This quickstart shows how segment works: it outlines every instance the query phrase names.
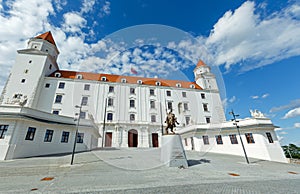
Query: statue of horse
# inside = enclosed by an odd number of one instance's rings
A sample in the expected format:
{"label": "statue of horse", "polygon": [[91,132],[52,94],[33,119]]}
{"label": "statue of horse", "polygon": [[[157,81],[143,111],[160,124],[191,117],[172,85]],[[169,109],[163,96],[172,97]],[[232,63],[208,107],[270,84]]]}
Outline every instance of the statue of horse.
{"label": "statue of horse", "polygon": [[180,123],[177,122],[177,117],[176,119],[175,114],[171,113],[173,112],[171,110],[167,115],[165,123],[167,124],[166,129],[165,127],[166,134],[168,134],[168,130],[169,128],[172,133],[173,134],[174,134],[176,133],[172,130],[177,126],[175,125]]}

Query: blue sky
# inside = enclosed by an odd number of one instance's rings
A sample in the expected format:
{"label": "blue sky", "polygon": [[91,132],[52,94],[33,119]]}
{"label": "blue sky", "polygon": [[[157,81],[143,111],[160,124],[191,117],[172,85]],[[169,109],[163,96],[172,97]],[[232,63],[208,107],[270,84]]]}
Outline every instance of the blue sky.
{"label": "blue sky", "polygon": [[[300,76],[300,0],[294,0],[225,1],[215,0],[206,1],[202,0],[173,1],[161,0],[71,0],[0,0],[0,65],[3,72],[0,76],[0,89],[2,90],[16,55],[16,50],[25,47],[28,39],[46,31],[51,31],[61,53],[58,62],[62,69],[89,71],[122,74],[130,74],[130,68],[134,67],[138,71],[139,75],[164,77],[172,79],[178,78],[194,80],[192,71],[197,60],[202,59],[209,65],[220,71],[226,91],[222,94],[226,112],[232,109],[239,114],[241,118],[250,117],[249,109],[258,109],[271,119],[275,125],[279,126],[277,133],[281,140],[282,144],[293,143],[300,145],[300,94],[299,90]],[[151,36],[159,36],[154,42]],[[231,119],[228,113],[226,118]]]}

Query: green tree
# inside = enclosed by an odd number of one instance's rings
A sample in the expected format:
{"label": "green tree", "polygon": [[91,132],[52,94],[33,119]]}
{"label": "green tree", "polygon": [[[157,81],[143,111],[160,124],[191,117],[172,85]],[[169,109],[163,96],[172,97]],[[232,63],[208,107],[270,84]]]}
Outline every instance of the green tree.
{"label": "green tree", "polygon": [[290,157],[300,159],[300,147],[297,147],[297,146],[293,144],[289,144],[289,145],[282,146],[283,149],[286,157],[288,158],[292,158]]}

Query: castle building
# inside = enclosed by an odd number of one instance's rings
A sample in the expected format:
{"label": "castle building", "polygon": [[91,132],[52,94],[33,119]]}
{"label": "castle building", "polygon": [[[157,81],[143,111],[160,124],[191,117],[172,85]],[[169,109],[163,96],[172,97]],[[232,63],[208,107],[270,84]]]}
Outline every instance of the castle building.
{"label": "castle building", "polygon": [[[164,132],[166,114],[171,111],[176,115],[179,124],[176,128],[176,132],[182,135],[184,148],[199,151],[243,155],[235,127],[231,121],[226,121],[218,87],[215,76],[204,62],[200,60],[194,70],[195,82],[105,74],[60,70],[57,61],[59,52],[51,33],[47,32],[29,40],[27,48],[19,51],[14,65],[1,95],[0,102],[0,160],[43,155],[71,152],[75,139],[78,141],[76,151],[90,150],[99,147],[141,147],[145,148],[161,146],[161,137]],[[275,133],[274,126],[270,120],[258,114],[250,118],[244,119],[239,122],[242,137],[245,143],[245,147],[250,157],[282,162],[286,161]]]}

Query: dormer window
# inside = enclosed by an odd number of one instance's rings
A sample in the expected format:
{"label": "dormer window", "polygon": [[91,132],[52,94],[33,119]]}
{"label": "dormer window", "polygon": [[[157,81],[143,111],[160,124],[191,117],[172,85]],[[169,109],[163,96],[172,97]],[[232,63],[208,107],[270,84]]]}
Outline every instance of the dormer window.
{"label": "dormer window", "polygon": [[82,79],[84,77],[80,74],[77,74],[76,77],[78,79]]}
{"label": "dormer window", "polygon": [[139,84],[142,84],[142,80],[137,80],[138,85]]}
{"label": "dormer window", "polygon": [[122,78],[121,81],[122,83],[126,83],[126,79],[124,78]]}
{"label": "dormer window", "polygon": [[181,85],[182,84],[178,83],[177,82],[176,87],[181,87]]}
{"label": "dormer window", "polygon": [[106,77],[101,77],[101,81],[106,81],[107,80]]}
{"label": "dormer window", "polygon": [[57,72],[56,74],[55,72],[55,77],[60,78],[61,77],[61,73]]}
{"label": "dormer window", "polygon": [[194,86],[196,85],[192,84],[191,83],[190,88],[194,88],[193,89],[196,87]]}
{"label": "dormer window", "polygon": [[160,86],[161,84],[158,80],[155,84],[156,86]]}

